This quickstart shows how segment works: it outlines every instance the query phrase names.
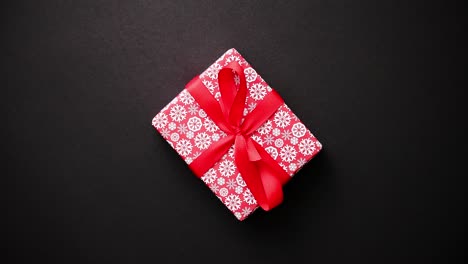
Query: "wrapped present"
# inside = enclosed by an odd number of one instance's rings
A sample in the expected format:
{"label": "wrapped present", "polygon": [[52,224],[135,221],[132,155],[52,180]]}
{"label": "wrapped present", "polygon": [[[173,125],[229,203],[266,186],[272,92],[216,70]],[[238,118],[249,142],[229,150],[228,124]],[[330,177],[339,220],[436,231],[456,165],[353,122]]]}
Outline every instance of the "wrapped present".
{"label": "wrapped present", "polygon": [[200,178],[236,217],[241,221],[259,207],[267,211],[281,203],[283,197],[282,186],[302,167],[321,150],[322,146],[314,136],[276,93],[235,49],[230,49],[203,72],[187,84],[185,89],[180,93],[153,118],[152,124],[162,136],[177,152],[189,166],[196,176]]}

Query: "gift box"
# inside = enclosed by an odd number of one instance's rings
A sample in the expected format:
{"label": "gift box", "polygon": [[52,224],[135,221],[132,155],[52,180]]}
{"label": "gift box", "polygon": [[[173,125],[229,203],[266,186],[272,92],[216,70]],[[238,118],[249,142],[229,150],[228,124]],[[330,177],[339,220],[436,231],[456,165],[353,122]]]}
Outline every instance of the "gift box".
{"label": "gift box", "polygon": [[152,125],[189,166],[192,170],[239,220],[243,220],[259,207],[269,210],[279,204],[283,198],[281,187],[322,149],[322,145],[283,101],[279,95],[271,88],[248,62],[234,49],[229,49],[201,74],[188,83],[185,89],[180,93],[153,118]]}

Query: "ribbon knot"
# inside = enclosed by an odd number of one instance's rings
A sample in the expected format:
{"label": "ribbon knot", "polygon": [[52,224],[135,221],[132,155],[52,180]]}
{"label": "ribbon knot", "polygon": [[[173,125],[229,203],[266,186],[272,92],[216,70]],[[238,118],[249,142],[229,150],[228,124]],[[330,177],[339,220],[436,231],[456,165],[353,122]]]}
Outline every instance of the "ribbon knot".
{"label": "ribbon knot", "polygon": [[[243,68],[236,62],[232,62],[220,70],[218,74],[218,82],[221,95],[219,103],[204,85],[198,76],[186,85],[187,90],[221,130],[225,132],[227,136],[215,142],[188,166],[199,177],[209,170],[230,148],[234,143],[234,157],[235,163],[242,177],[255,198],[258,205],[267,211],[280,204],[283,198],[282,186],[291,178],[266,151],[262,146],[253,140],[250,136],[257,129],[284,103],[282,99],[274,90],[269,93],[257,104],[256,108],[243,119],[247,87]],[[239,77],[236,84],[235,76]]]}

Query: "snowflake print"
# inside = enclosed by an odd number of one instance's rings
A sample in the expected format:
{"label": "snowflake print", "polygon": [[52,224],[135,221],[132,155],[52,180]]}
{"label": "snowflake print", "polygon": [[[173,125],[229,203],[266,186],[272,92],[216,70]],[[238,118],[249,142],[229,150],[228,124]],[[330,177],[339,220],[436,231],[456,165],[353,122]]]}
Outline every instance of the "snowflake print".
{"label": "snowflake print", "polygon": [[170,131],[166,128],[165,128],[161,131],[161,135],[165,138],[168,138],[170,135]]}
{"label": "snowflake print", "polygon": [[229,192],[227,188],[222,188],[219,190],[219,194],[223,197],[227,196]]}
{"label": "snowflake print", "polygon": [[207,116],[206,112],[202,109],[199,110],[199,115],[201,118],[205,118]]}
{"label": "snowflake print", "polygon": [[221,177],[217,179],[217,182],[220,186],[225,184],[225,178]]}
{"label": "snowflake print", "polygon": [[176,151],[182,156],[186,156],[190,154],[192,150],[192,145],[190,142],[190,141],[183,139],[184,140],[180,140],[176,145]]}
{"label": "snowflake print", "polygon": [[265,97],[266,93],[266,89],[263,85],[259,84],[255,84],[250,87],[250,95],[253,99],[257,101],[262,99]]}
{"label": "snowflake print", "polygon": [[242,215],[245,217],[249,215],[252,211],[251,210],[249,207],[244,207],[242,210]]}
{"label": "snowflake print", "polygon": [[274,145],[279,148],[280,148],[282,147],[284,143],[282,139],[279,138],[275,140]]}
{"label": "snowflake print", "polygon": [[273,144],[274,140],[273,136],[269,134],[264,137],[264,141],[266,145],[270,145]]}
{"label": "snowflake print", "polygon": [[255,70],[253,68],[249,67],[244,70],[244,72],[247,82],[252,82],[257,78],[257,74]]}
{"label": "snowflake print", "polygon": [[294,136],[299,138],[304,136],[307,130],[304,124],[300,123],[295,123],[292,128],[292,132]]}
{"label": "snowflake print", "polygon": [[234,153],[235,149],[234,151],[234,146],[231,146],[229,150],[228,149],[228,154],[230,158],[234,158]]}
{"label": "snowflake print", "polygon": [[218,74],[222,67],[218,63],[214,63],[205,71],[207,72],[205,72],[208,77],[212,79],[216,79],[218,78]]}
{"label": "snowflake print", "polygon": [[182,134],[186,134],[188,130],[187,126],[184,124],[180,124],[178,127],[178,133]]}
{"label": "snowflake print", "polygon": [[236,186],[235,188],[235,192],[238,194],[242,193],[243,191],[243,187],[240,186]]}
{"label": "snowflake print", "polygon": [[194,132],[193,131],[189,131],[186,133],[186,137],[189,139],[192,139],[194,136]]}
{"label": "snowflake print", "polygon": [[311,155],[315,150],[315,145],[313,141],[311,139],[307,138],[302,140],[301,141],[299,144],[299,152],[305,155]]}
{"label": "snowflake print", "polygon": [[209,184],[214,182],[217,177],[216,172],[213,168],[209,169],[201,178],[205,183]]}
{"label": "snowflake print", "polygon": [[202,126],[202,122],[200,118],[196,117],[191,117],[188,121],[187,123],[188,127],[190,130],[195,132],[200,130]]}
{"label": "snowflake print", "polygon": [[243,198],[246,203],[250,205],[255,204],[256,204],[256,201],[254,197],[249,189],[246,189],[243,194]]}
{"label": "snowflake print", "polygon": [[243,116],[246,116],[249,112],[247,108],[244,108],[243,112]]}
{"label": "snowflake print", "polygon": [[316,147],[320,150],[322,149],[322,146],[320,142],[318,141],[315,142]]}
{"label": "snowflake print", "polygon": [[152,125],[159,129],[167,125],[168,120],[166,114],[165,114],[161,112],[155,116],[152,121]]}
{"label": "snowflake print", "polygon": [[194,159],[198,158],[201,154],[201,152],[196,152],[195,154],[194,152],[193,159]]}
{"label": "snowflake print", "polygon": [[238,86],[240,83],[240,77],[237,75],[235,75],[234,78],[235,85]]}
{"label": "snowflake print", "polygon": [[171,134],[170,139],[175,142],[179,140],[179,134],[174,132],[174,133]]}
{"label": "snowflake print", "polygon": [[251,137],[252,139],[253,140],[259,144],[259,145],[263,146],[263,142],[261,138],[262,137],[260,137],[256,135],[255,135]]}
{"label": "snowflake print", "polygon": [[216,87],[212,82],[207,80],[203,80],[203,83],[205,86],[210,92],[211,93],[213,94],[214,90]]}
{"label": "snowflake print", "polygon": [[195,115],[198,111],[198,107],[195,105],[191,105],[188,107],[188,111],[191,115]]}
{"label": "snowflake print", "polygon": [[222,176],[229,177],[233,174],[236,168],[233,162],[228,160],[226,160],[221,162],[218,169]]}
{"label": "snowflake print", "polygon": [[298,167],[301,167],[305,165],[307,161],[303,158],[299,158],[297,164]]}
{"label": "snowflake print", "polygon": [[290,115],[286,112],[281,110],[276,113],[274,117],[274,121],[276,124],[278,126],[282,128],[288,126],[291,120],[291,119]]}
{"label": "snowflake print", "polygon": [[187,90],[183,90],[180,95],[179,98],[182,103],[186,105],[188,104],[192,104],[194,102],[194,98],[191,95]]}
{"label": "snowflake print", "polygon": [[285,130],[281,135],[281,137],[285,140],[289,140],[292,136],[291,131],[287,130]]}
{"label": "snowflake print", "polygon": [[213,184],[209,185],[210,189],[215,193],[217,193],[219,190],[219,186],[216,184]]}
{"label": "snowflake print", "polygon": [[294,160],[296,157],[296,151],[293,146],[292,146],[287,145],[282,148],[281,147],[280,155],[281,159],[286,162],[290,162]]}
{"label": "snowflake print", "polygon": [[272,131],[272,134],[276,137],[280,135],[280,129],[276,128],[275,127]]}
{"label": "snowflake print", "polygon": [[232,179],[229,179],[226,184],[226,187],[229,189],[234,189],[237,185],[236,181]]}
{"label": "snowflake print", "polygon": [[297,169],[297,165],[295,163],[291,163],[289,166],[289,170],[291,171],[295,171]]}
{"label": "snowflake print", "polygon": [[240,220],[242,218],[242,214],[239,212],[235,212],[234,215],[236,218]]}
{"label": "snowflake print", "polygon": [[247,108],[249,112],[251,112],[255,109],[257,104],[253,102],[249,103]]}
{"label": "snowflake print", "polygon": [[174,105],[171,109],[170,112],[170,117],[171,117],[173,121],[179,122],[185,119],[186,115],[186,111],[182,106],[178,105]]}
{"label": "snowflake print", "polygon": [[204,121],[203,125],[208,132],[214,132],[218,130],[218,126],[210,119],[209,118],[205,118]]}
{"label": "snowflake print", "polygon": [[242,64],[242,63],[239,57],[237,56],[232,55],[228,57],[227,58],[225,61],[225,65],[226,65],[230,63],[235,61],[236,62],[240,64]]}
{"label": "snowflake print", "polygon": [[241,200],[240,200],[239,196],[232,194],[226,198],[224,202],[227,207],[231,210],[234,211],[239,209],[241,204]]}
{"label": "snowflake print", "polygon": [[257,129],[257,132],[261,134],[262,135],[269,134],[272,129],[272,122],[269,120],[266,122],[261,126]]}
{"label": "snowflake print", "polygon": [[168,128],[171,130],[175,130],[176,128],[176,124],[174,122],[170,122],[172,123],[169,123]]}
{"label": "snowflake print", "polygon": [[213,138],[211,139],[215,142],[219,140],[220,138],[219,134],[215,133],[213,133],[211,138]]}
{"label": "snowflake print", "polygon": [[266,148],[265,147],[265,151],[274,159],[276,159],[278,155],[277,149],[275,148],[276,147],[270,146]]}
{"label": "snowflake print", "polygon": [[298,138],[294,137],[293,136],[290,140],[290,142],[292,145],[296,145],[298,142]]}
{"label": "snowflake print", "polygon": [[246,184],[242,177],[241,177],[240,173],[239,173],[236,178],[236,182],[239,186],[244,187],[246,186]]}
{"label": "snowflake print", "polygon": [[207,149],[211,143],[211,139],[210,138],[206,133],[203,132],[198,134],[195,137],[195,144],[197,148],[204,150],[202,149]]}

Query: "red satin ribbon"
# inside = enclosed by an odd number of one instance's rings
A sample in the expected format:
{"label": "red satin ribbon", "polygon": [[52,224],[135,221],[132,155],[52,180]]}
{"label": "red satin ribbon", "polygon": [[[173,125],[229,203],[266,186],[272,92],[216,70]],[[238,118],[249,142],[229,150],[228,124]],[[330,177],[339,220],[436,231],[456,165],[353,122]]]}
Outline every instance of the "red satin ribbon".
{"label": "red satin ribbon", "polygon": [[[271,91],[256,107],[242,122],[243,114],[247,92],[246,80],[242,67],[236,62],[232,62],[218,72],[218,80],[221,96],[219,103],[203,84],[199,77],[196,77],[185,86],[187,90],[207,114],[227,136],[214,143],[189,165],[190,169],[199,177],[211,168],[230,148],[234,144],[236,165],[244,180],[261,208],[267,211],[280,204],[283,198],[282,186],[291,178],[266,151],[260,145],[250,138],[251,134],[258,128],[283,104],[283,100],[275,91]],[[234,72],[239,77],[240,83],[237,88],[234,79]]]}

